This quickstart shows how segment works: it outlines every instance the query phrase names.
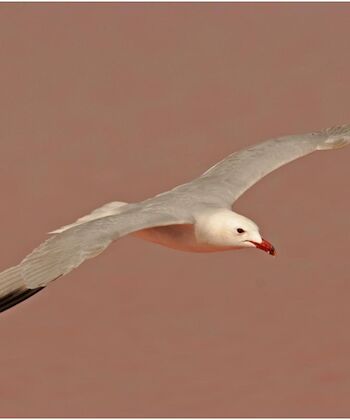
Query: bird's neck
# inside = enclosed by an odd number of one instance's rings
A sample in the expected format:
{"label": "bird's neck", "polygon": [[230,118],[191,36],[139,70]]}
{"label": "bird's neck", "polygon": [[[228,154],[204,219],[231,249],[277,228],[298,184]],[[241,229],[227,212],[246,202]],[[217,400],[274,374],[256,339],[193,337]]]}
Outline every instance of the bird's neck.
{"label": "bird's neck", "polygon": [[229,244],[229,240],[230,232],[228,228],[229,220],[234,217],[235,213],[228,209],[217,209],[208,211],[202,214],[196,219],[195,228],[195,233],[196,239],[199,244],[207,244],[212,246],[216,246],[222,248],[230,248]]}

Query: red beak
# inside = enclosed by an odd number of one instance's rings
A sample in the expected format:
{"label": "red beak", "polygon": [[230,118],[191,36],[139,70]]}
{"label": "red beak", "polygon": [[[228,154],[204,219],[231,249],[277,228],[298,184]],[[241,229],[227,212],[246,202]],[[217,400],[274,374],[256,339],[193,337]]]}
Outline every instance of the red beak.
{"label": "red beak", "polygon": [[250,242],[252,243],[258,248],[274,256],[276,255],[276,252],[274,246],[263,238],[261,243],[259,243],[252,241]]}

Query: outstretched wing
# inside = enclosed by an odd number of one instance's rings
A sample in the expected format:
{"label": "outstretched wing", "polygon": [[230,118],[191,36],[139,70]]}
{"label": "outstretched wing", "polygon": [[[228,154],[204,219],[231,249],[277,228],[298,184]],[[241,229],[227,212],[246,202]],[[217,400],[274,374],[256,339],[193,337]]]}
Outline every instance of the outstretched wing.
{"label": "outstretched wing", "polygon": [[105,217],[75,226],[51,237],[32,252],[19,265],[10,268],[0,273],[0,312],[22,301],[43,288],[50,282],[68,273],[80,265],[83,261],[99,254],[113,241],[130,233],[147,228],[175,224],[192,223],[191,219],[184,220],[169,212],[152,211],[141,207],[133,207],[130,211],[126,211],[120,214]]}
{"label": "outstretched wing", "polygon": [[318,150],[326,150],[340,148],[350,143],[350,125],[344,125],[309,134],[288,136],[269,140],[244,150],[233,153],[206,171],[203,175],[188,183],[180,186],[168,193],[180,196],[191,196],[192,208],[195,208],[195,202],[205,203],[209,205],[229,207],[249,188],[266,175],[278,168],[296,159]]}

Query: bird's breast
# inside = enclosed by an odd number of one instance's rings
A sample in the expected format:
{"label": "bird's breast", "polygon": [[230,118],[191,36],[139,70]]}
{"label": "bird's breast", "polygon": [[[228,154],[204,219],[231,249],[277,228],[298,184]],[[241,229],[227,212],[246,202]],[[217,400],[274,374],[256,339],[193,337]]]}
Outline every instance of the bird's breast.
{"label": "bird's breast", "polygon": [[157,227],[141,230],[132,234],[132,235],[147,241],[161,245],[170,248],[188,252],[216,252],[222,250],[217,247],[205,244],[198,243],[195,234],[194,225],[190,224],[185,224],[181,225],[173,225]]}

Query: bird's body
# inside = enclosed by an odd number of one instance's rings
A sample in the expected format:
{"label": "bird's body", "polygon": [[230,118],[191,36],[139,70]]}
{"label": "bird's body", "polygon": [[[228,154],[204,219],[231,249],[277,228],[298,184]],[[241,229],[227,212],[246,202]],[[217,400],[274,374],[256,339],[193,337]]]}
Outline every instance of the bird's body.
{"label": "bird's body", "polygon": [[195,229],[193,224],[185,224],[181,225],[175,225],[163,226],[145,229],[134,233],[131,235],[143,240],[177,250],[188,252],[204,252],[217,251],[217,249],[213,247],[212,248],[198,243],[195,233]]}
{"label": "bird's body", "polygon": [[[206,212],[196,219],[195,224],[187,224],[163,226],[150,228],[138,231],[132,234],[132,235],[150,242],[158,244],[169,248],[187,252],[195,252],[200,253],[213,252],[217,252],[242,248],[236,244],[226,243],[224,239],[219,233],[224,234],[231,231],[225,227],[225,222],[227,217],[229,222],[233,216],[234,220],[244,217],[232,211],[225,209],[213,209],[209,212]],[[256,240],[261,239],[258,234]],[[221,225],[224,228],[220,229]]]}
{"label": "bird's body", "polygon": [[87,259],[99,254],[114,241],[126,235],[131,235],[170,248],[190,252],[213,252],[247,248],[259,248],[274,256],[275,250],[272,245],[261,237],[258,226],[248,218],[233,212],[232,205],[244,192],[260,179],[272,171],[285,164],[317,150],[326,150],[340,148],[350,143],[350,124],[331,128],[318,132],[294,136],[288,136],[266,141],[250,148],[232,154],[192,181],[139,203],[111,202],[97,209],[73,223],[51,232],[51,237],[23,259],[21,263],[0,273],[0,311],[6,310],[36,293],[52,281],[68,273]]}

